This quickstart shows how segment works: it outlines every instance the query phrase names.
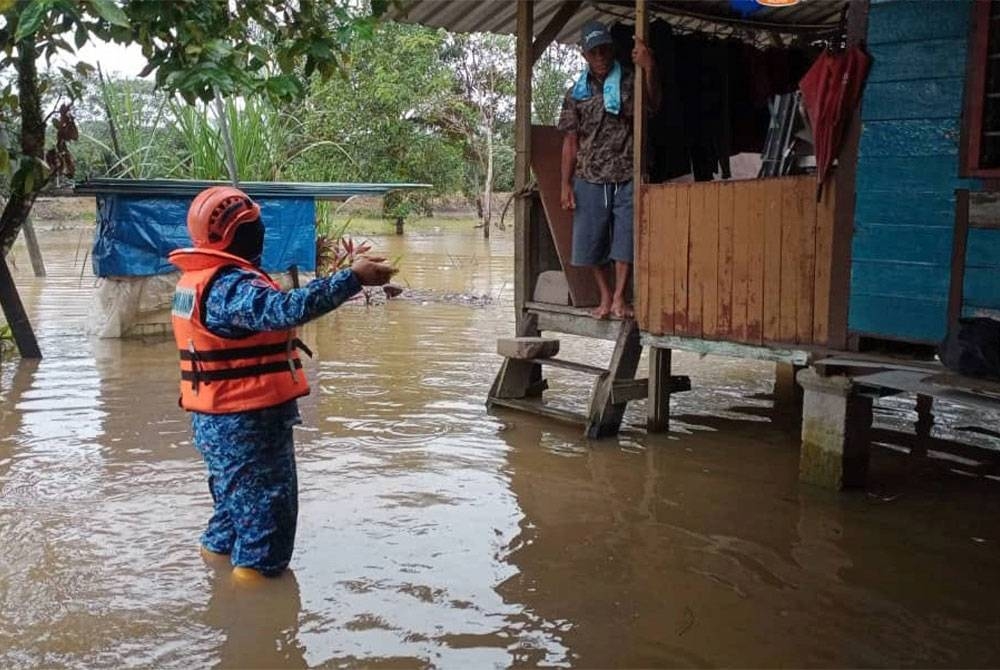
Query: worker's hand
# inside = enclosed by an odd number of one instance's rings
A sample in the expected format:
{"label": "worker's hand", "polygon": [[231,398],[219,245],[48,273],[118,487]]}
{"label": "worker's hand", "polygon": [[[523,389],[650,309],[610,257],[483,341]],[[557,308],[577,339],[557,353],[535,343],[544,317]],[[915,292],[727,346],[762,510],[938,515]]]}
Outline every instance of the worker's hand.
{"label": "worker's hand", "polygon": [[634,47],[631,54],[633,62],[640,67],[648,72],[654,68],[654,64],[652,52],[642,39],[636,38]]}
{"label": "worker's hand", "polygon": [[561,190],[561,207],[566,210],[571,210],[575,209],[575,198],[572,184],[563,183]]}
{"label": "worker's hand", "polygon": [[386,284],[397,271],[397,269],[385,261],[385,259],[380,257],[359,257],[352,264],[350,269],[364,286],[380,286]]}

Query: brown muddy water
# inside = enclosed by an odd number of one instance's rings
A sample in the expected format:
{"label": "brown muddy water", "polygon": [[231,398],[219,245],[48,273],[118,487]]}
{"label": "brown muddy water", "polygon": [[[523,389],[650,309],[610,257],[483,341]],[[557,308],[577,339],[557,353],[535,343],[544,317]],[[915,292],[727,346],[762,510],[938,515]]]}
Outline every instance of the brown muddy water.
{"label": "brown muddy water", "polygon": [[[301,504],[298,541],[290,573],[259,590],[238,589],[198,556],[198,536],[211,508],[202,465],[189,440],[189,423],[176,404],[177,358],[167,342],[94,340],[84,335],[94,283],[77,248],[78,231],[40,231],[49,277],[35,280],[22,248],[16,253],[16,275],[46,358],[38,364],[2,365],[0,398],[0,667],[423,667],[998,666],[1000,657],[1000,481],[968,474],[959,462],[911,461],[888,449],[877,450],[870,491],[837,496],[797,485],[797,435],[771,419],[771,365],[677,354],[676,371],[691,375],[695,391],[676,396],[671,434],[645,436],[642,403],[633,403],[621,438],[592,444],[577,429],[514,413],[488,414],[482,401],[498,365],[494,339],[512,333],[512,251],[509,238],[482,241],[475,233],[419,234],[377,240],[388,255],[404,255],[402,278],[424,297],[372,307],[351,304],[305,328],[315,392],[301,402],[305,423],[297,432]],[[556,371],[551,378],[561,403],[579,408],[585,401],[586,383]],[[603,365],[611,344],[564,339],[566,357]],[[902,425],[913,419],[912,402],[880,401],[879,421]],[[943,407],[944,422],[996,425],[995,419]],[[433,298],[446,293],[474,293],[482,307]]]}

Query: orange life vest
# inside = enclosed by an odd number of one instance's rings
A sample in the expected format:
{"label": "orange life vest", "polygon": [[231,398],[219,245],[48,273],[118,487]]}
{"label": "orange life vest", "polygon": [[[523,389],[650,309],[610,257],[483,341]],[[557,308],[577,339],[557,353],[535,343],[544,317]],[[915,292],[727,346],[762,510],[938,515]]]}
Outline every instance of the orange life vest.
{"label": "orange life vest", "polygon": [[213,334],[204,325],[202,312],[206,290],[220,269],[236,266],[253,273],[276,289],[281,289],[268,275],[242,258],[223,252],[204,249],[182,249],[172,252],[167,258],[183,272],[176,287],[172,305],[172,325],[180,357],[180,406],[187,410],[215,414],[238,412],[275,406],[308,393],[308,385],[297,348],[312,354],[295,336],[295,329],[257,333],[243,338],[227,338]]}

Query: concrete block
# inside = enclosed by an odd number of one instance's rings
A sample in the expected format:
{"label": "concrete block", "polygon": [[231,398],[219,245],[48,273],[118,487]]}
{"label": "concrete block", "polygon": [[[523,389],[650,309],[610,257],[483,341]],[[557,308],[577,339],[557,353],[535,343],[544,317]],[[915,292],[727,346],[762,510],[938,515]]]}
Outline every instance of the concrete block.
{"label": "concrete block", "polygon": [[515,337],[513,338],[501,338],[497,340],[497,353],[508,358],[521,359],[550,358],[558,354],[560,341],[558,339],[539,337]]}
{"label": "concrete block", "polygon": [[796,377],[804,392],[800,460],[800,481],[834,490],[864,486],[868,468],[870,452],[870,430],[872,419],[872,397],[859,393],[849,378],[841,376],[824,377],[809,369],[804,369]]}
{"label": "concrete block", "polygon": [[546,271],[539,274],[536,283],[533,300],[537,302],[560,305],[570,305],[571,301],[568,283],[564,271]]}

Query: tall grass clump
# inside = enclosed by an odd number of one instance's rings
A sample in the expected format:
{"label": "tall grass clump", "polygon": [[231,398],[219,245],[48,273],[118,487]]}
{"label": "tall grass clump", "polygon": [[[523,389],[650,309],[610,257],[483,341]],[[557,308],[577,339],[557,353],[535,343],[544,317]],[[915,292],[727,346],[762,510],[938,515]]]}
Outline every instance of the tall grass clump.
{"label": "tall grass clump", "polygon": [[98,81],[98,98],[107,123],[103,125],[103,132],[82,132],[82,137],[97,147],[103,156],[103,171],[106,176],[138,179],[167,176],[176,169],[176,150],[172,145],[171,119],[167,113],[168,97],[140,80],[107,79],[100,73]]}

